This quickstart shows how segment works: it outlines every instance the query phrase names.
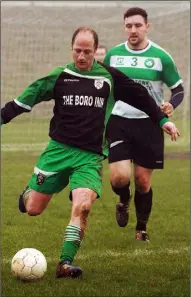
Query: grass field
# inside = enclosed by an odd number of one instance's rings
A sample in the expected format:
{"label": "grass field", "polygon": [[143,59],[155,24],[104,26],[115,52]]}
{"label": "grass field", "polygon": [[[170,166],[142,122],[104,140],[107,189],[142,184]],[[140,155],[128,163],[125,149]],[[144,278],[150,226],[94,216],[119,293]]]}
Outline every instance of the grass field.
{"label": "grass field", "polygon": [[[4,125],[2,135],[1,134],[2,151],[15,151],[22,150],[34,152],[41,152],[46,145],[48,140],[49,123],[52,116],[52,112],[49,112],[50,115],[46,117],[40,117],[34,113],[39,110],[39,106],[36,106],[30,114],[23,114],[16,118],[11,121],[8,125]],[[176,153],[189,152],[190,148],[190,119],[186,120],[184,126],[184,122],[180,117],[176,118],[176,113],[170,120],[174,122],[180,131],[181,135],[176,142],[171,142],[169,135],[164,135],[166,136],[165,143],[166,141],[165,150],[167,152],[174,152]],[[41,110],[46,108],[47,104],[41,105]]]}
{"label": "grass field", "polygon": [[[190,250],[189,210],[189,201],[190,165],[189,160],[165,160],[165,170],[155,172],[153,176],[153,184],[154,196],[153,209],[148,228],[151,240],[149,245],[135,241],[135,218],[133,202],[131,205],[129,225],[125,228],[119,228],[115,221],[115,205],[117,200],[116,196],[112,193],[108,179],[108,166],[105,161],[104,168],[103,195],[94,205],[89,217],[89,223],[84,242],[78,254],[74,263],[82,267],[85,277],[81,280],[61,279],[55,281],[55,269],[59,256],[64,230],[69,220],[71,204],[68,198],[68,193],[67,189],[54,197],[45,212],[40,217],[30,217],[19,212],[17,206],[17,197],[27,183],[33,169],[34,164],[41,149],[38,145],[40,141],[38,132],[43,130],[43,121],[33,126],[21,120],[2,127],[2,186],[1,190],[2,230],[2,297],[16,296],[20,297],[61,296],[98,296],[161,297],[171,296],[178,297],[189,297],[190,280],[189,260]],[[47,259],[48,269],[44,279],[36,283],[22,283],[13,278],[10,271],[10,265],[11,259],[16,252],[24,247],[34,247],[43,252]],[[35,129],[40,125],[35,135],[32,146],[30,136],[30,129]],[[47,142],[47,136],[43,136],[41,143]],[[29,144],[28,149],[22,150],[25,144]],[[13,147],[12,151],[7,149]],[[21,124],[23,129],[21,134]]]}

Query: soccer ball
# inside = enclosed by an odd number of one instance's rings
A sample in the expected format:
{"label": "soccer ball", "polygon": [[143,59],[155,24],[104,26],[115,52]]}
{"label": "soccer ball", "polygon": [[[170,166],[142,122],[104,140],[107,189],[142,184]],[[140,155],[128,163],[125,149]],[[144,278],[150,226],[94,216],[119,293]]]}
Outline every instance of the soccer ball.
{"label": "soccer ball", "polygon": [[33,248],[24,248],[17,252],[14,256],[11,262],[11,270],[14,276],[18,278],[19,279],[27,281],[33,281],[41,279],[44,275],[47,269],[47,263],[46,259],[43,254],[39,251]]}

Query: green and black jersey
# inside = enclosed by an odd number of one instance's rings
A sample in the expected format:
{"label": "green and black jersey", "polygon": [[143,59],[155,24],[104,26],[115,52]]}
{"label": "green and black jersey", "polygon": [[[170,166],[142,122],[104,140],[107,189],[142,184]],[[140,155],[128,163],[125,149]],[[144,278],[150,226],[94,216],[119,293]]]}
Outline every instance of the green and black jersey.
{"label": "green and black jersey", "polygon": [[90,71],[80,71],[75,67],[74,63],[68,64],[63,67],[58,67],[48,75],[36,81],[26,88],[23,93],[14,100],[7,103],[1,111],[1,117],[4,124],[8,123],[15,117],[24,112],[28,112],[32,110],[33,106],[43,101],[55,100],[55,104],[53,110],[53,116],[50,122],[49,136],[53,139],[62,143],[78,147],[101,154],[107,154],[104,149],[105,147],[105,127],[115,102],[115,98],[119,98],[129,104],[147,113],[153,121],[158,122],[162,119],[163,123],[165,115],[160,110],[148,93],[146,89],[129,78],[118,70],[112,67],[106,66],[101,63],[95,61]]}

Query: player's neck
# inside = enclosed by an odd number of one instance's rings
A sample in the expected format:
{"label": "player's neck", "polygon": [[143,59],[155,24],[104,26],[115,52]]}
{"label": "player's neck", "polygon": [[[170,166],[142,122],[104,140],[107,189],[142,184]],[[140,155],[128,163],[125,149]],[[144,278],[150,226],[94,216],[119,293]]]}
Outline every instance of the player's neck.
{"label": "player's neck", "polygon": [[140,43],[136,45],[133,45],[128,42],[128,47],[132,50],[136,50],[134,51],[139,50],[143,50],[149,45],[149,41],[150,40],[146,39],[144,40]]}

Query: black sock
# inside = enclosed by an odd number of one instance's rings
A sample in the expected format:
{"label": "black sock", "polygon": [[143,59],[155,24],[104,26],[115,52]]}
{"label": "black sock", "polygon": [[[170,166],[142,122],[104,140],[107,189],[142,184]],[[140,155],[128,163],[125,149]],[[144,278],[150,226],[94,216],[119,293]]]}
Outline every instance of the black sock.
{"label": "black sock", "polygon": [[146,225],[148,221],[151,212],[152,204],[152,188],[150,188],[149,192],[145,193],[141,193],[136,190],[135,193],[134,200],[136,211],[137,221],[136,230],[141,230],[146,231]]}
{"label": "black sock", "polygon": [[119,196],[121,204],[122,203],[127,203],[130,199],[130,190],[129,185],[130,187],[130,183],[129,181],[128,185],[125,186],[121,188],[117,188],[113,186],[112,187],[113,191]]}

